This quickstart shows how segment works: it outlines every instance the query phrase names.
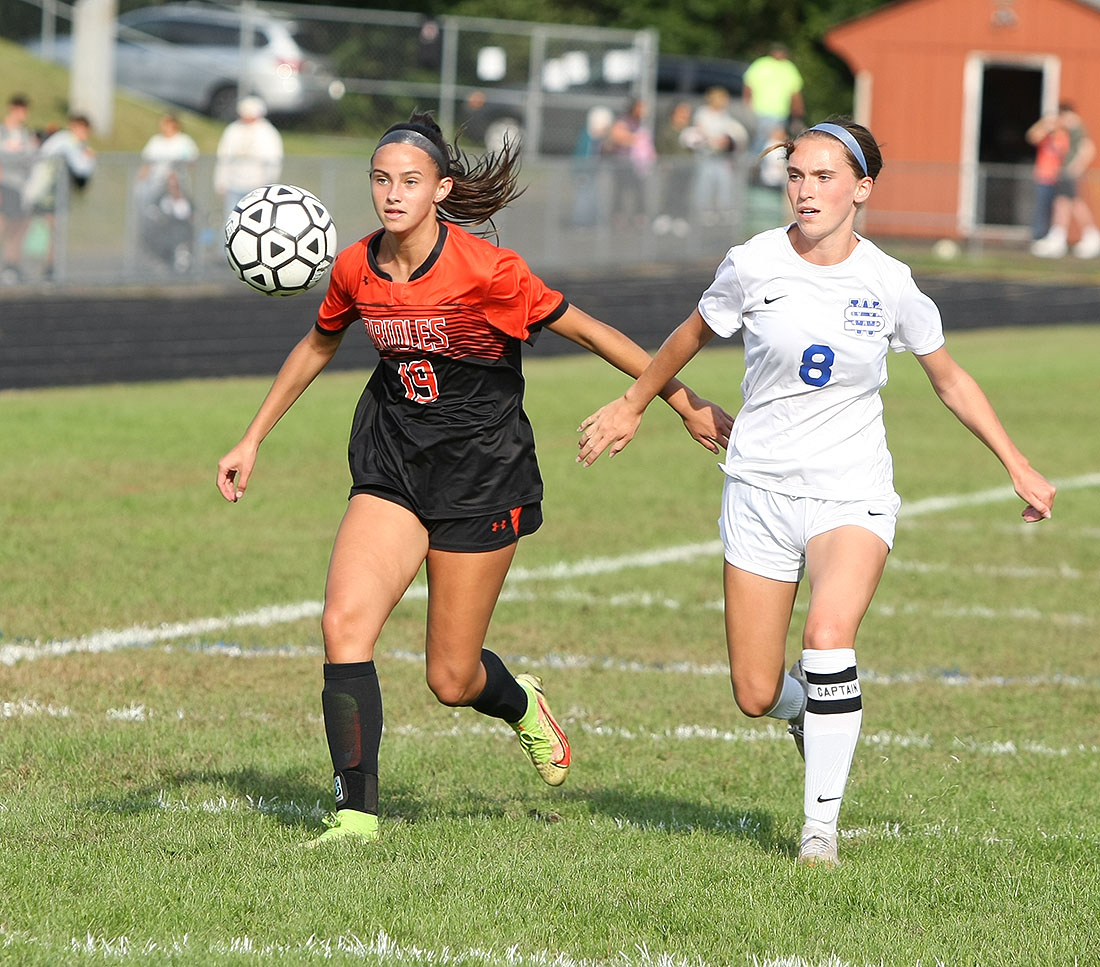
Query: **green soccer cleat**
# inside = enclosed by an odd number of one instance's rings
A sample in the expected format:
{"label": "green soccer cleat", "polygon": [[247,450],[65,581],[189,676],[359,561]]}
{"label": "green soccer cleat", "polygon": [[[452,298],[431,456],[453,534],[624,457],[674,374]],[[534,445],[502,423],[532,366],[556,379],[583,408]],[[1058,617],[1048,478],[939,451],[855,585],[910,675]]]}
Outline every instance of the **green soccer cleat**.
{"label": "green soccer cleat", "polygon": [[512,725],[518,736],[523,749],[543,780],[549,785],[558,786],[565,781],[570,765],[570,748],[566,735],[554,718],[545,697],[540,678],[527,674],[516,675],[516,681],[528,695],[528,710],[522,719]]}
{"label": "green soccer cleat", "polygon": [[325,817],[323,821],[327,828],[324,832],[307,844],[311,848],[322,846],[342,841],[350,841],[365,843],[377,841],[379,837],[378,816],[351,809],[342,809]]}

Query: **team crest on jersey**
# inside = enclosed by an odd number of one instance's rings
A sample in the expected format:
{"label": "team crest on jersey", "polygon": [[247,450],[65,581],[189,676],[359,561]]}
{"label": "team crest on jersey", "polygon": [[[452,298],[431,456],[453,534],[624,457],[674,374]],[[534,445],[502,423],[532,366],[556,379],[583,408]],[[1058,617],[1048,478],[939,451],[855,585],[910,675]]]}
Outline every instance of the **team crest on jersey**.
{"label": "team crest on jersey", "polygon": [[885,310],[879,301],[865,298],[850,298],[844,310],[845,330],[859,334],[872,334],[881,331],[885,325]]}

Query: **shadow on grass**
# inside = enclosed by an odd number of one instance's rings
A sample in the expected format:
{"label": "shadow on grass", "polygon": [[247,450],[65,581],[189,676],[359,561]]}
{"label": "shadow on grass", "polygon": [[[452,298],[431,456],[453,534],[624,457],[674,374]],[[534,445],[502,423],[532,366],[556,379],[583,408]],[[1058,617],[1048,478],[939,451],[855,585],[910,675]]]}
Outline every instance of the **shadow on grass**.
{"label": "shadow on grass", "polygon": [[[156,781],[114,796],[102,796],[82,802],[77,808],[100,814],[133,815],[157,812],[191,812],[254,811],[267,815],[285,826],[313,831],[323,829],[322,819],[334,808],[331,788],[321,775],[294,773],[274,774],[251,768],[230,771],[202,770],[163,773]],[[466,789],[460,796],[436,797],[430,788],[417,788],[398,782],[386,785],[382,793],[381,814],[386,820],[413,823],[438,819],[495,819],[515,815],[515,802]]]}
{"label": "shadow on grass", "polygon": [[321,820],[331,807],[331,795],[322,783],[308,779],[297,773],[271,774],[255,769],[241,769],[230,771],[192,771],[165,773],[155,781],[116,797],[105,796],[83,802],[80,807],[91,812],[133,815],[150,812],[216,812],[234,810],[260,812],[287,826],[312,829],[321,827]]}
{"label": "shadow on grass", "polygon": [[[706,835],[719,839],[730,837],[753,843],[765,852],[791,854],[795,847],[790,837],[779,834],[774,814],[760,808],[739,810],[632,788],[609,788],[568,791],[556,804],[542,800],[536,808],[526,796],[514,797],[485,794],[469,787],[457,796],[452,790],[440,798],[430,786],[414,786],[399,780],[384,788],[381,813],[385,820],[409,823],[462,819],[490,821],[524,816],[537,823],[575,822],[582,815],[606,817],[621,829],[635,829],[649,833]],[[331,791],[314,777],[300,772],[272,773],[246,768],[228,771],[198,770],[164,773],[154,781],[116,796],[102,796],[82,802],[78,808],[99,814],[134,815],[157,812],[259,812],[288,827],[311,831],[322,829],[322,818],[333,808]]]}
{"label": "shadow on grass", "polygon": [[601,789],[574,795],[573,799],[591,812],[605,816],[621,827],[628,827],[650,832],[666,832],[672,834],[693,833],[736,838],[754,843],[763,850],[788,854],[793,849],[790,837],[779,834],[774,814],[761,809],[734,810],[657,793],[625,789]]}

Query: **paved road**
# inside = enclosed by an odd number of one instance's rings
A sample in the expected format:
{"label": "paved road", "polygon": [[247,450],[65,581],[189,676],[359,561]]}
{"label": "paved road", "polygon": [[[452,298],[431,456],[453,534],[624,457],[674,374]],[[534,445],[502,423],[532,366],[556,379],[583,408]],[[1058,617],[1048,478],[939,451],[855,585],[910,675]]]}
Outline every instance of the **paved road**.
{"label": "paved road", "polygon": [[[287,299],[267,298],[238,285],[228,289],[181,287],[153,290],[67,292],[0,290],[0,389],[239,375],[273,375],[290,347],[309,329],[322,294],[318,292]],[[917,282],[939,304],[947,330],[989,326],[1034,327],[1052,324],[1100,322],[1100,290],[1089,286],[1063,286],[923,277]],[[677,276],[635,273],[615,279],[578,276],[546,278],[578,306],[626,332],[647,348],[655,350],[670,329],[688,314],[713,275],[710,267],[684,270]],[[376,358],[366,339],[348,337],[332,365],[344,369],[373,366]],[[548,334],[538,341],[532,355],[548,355],[575,350],[572,343]]]}

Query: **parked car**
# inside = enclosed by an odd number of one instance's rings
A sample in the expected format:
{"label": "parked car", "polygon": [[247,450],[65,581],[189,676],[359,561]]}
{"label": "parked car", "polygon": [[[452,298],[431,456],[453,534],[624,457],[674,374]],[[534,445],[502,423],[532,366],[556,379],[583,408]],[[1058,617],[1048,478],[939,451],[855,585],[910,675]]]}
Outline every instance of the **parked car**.
{"label": "parked car", "polygon": [[[584,79],[575,86],[553,89],[544,77],[543,111],[539,148],[543,154],[559,155],[572,153],[588,112],[594,106],[608,107],[616,113],[625,110],[633,96],[631,86],[624,77],[610,82],[595,69],[578,72]],[[751,126],[751,112],[741,106],[745,63],[740,61],[675,55],[660,55],[657,62],[654,120],[658,123],[670,113],[676,102],[686,100],[701,104],[703,94],[714,85],[726,88],[732,96],[734,113]],[[527,128],[527,91],[522,88],[496,87],[486,85],[469,98],[460,113],[465,136],[491,150],[498,150],[505,138],[522,140]]]}
{"label": "parked car", "polygon": [[676,103],[685,100],[695,104],[701,103],[705,92],[712,87],[723,87],[731,94],[731,112],[751,130],[753,122],[751,110],[742,103],[744,73],[748,65],[742,61],[681,55],[663,55],[658,58],[656,83],[657,93],[656,115],[660,119],[668,116]]}
{"label": "parked car", "polygon": [[[167,4],[134,10],[119,16],[115,54],[116,83],[122,87],[227,121],[233,119],[241,85],[262,98],[272,115],[305,113],[343,95],[343,87],[319,59],[302,48],[295,22],[259,12],[247,17],[252,30],[250,54],[242,56],[245,16],[238,10],[203,4]],[[70,66],[73,48],[71,36],[58,37],[47,51],[37,42],[27,46],[31,51]]]}

